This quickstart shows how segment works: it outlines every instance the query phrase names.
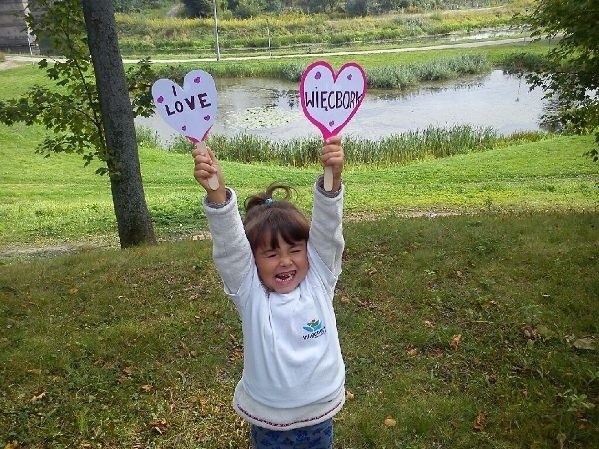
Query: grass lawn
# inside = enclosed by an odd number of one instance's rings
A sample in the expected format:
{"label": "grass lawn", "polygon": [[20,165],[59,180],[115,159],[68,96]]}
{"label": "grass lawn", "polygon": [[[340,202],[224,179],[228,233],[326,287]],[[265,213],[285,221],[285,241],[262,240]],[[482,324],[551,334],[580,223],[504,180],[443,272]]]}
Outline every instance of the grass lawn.
{"label": "grass lawn", "polygon": [[[578,212],[524,213],[430,218],[388,218],[375,221],[350,222],[346,226],[347,252],[336,298],[339,331],[347,368],[347,387],[352,397],[336,419],[336,448],[538,448],[553,447],[590,448],[597,439],[599,376],[596,347],[599,283],[596,275],[599,219],[596,213]],[[233,389],[240,375],[242,338],[236,313],[224,294],[211,260],[210,241],[188,241],[128,250],[94,250],[73,255],[0,266],[0,447],[15,441],[26,448],[120,448],[124,447],[185,448],[247,448],[247,428],[229,407]]]}
{"label": "grass lawn", "polygon": [[[344,178],[349,187],[346,204],[347,214],[354,219],[398,213],[428,212],[535,211],[556,210],[597,211],[596,166],[581,154],[592,145],[592,136],[580,137],[563,137],[435,160],[425,160],[402,166],[379,168],[372,166],[347,166]],[[94,174],[94,167],[84,168],[78,156],[56,155],[46,158],[33,154],[31,147],[36,128],[7,128],[0,125],[0,156],[4,162],[0,168],[0,249],[4,247],[91,241],[114,242],[116,227],[108,179]],[[202,193],[191,175],[191,159],[188,155],[168,153],[158,149],[142,147],[140,155],[146,195],[159,237],[165,239],[197,233],[205,229],[206,224],[198,206]],[[228,183],[235,188],[243,198],[277,180],[292,184],[297,190],[299,204],[309,212],[310,189],[318,168],[301,169],[281,166],[249,165],[233,162],[222,162],[223,169]],[[32,139],[23,137],[27,131]]]}

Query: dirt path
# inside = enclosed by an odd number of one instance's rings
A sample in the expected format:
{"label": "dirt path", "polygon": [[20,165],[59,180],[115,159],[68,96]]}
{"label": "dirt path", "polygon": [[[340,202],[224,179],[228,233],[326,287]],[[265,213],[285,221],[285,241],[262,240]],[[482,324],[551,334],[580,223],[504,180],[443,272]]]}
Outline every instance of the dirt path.
{"label": "dirt path", "polygon": [[25,62],[16,61],[8,58],[10,57],[6,55],[7,60],[0,62],[0,70],[4,70],[19,66],[25,63]]}
{"label": "dirt path", "polygon": [[[116,234],[111,236],[93,237],[85,242],[74,242],[39,245],[13,245],[5,247],[0,247],[0,264],[13,262],[26,261],[35,259],[52,257],[104,249],[115,249],[120,247]],[[481,212],[474,210],[468,212],[457,210],[410,209],[401,211],[381,212],[369,212],[349,213],[345,215],[346,222],[373,221],[392,216],[397,218],[430,219],[463,215],[476,215]],[[160,242],[189,240],[187,241],[211,240],[210,231],[199,230],[192,234],[180,235],[161,239]]]}

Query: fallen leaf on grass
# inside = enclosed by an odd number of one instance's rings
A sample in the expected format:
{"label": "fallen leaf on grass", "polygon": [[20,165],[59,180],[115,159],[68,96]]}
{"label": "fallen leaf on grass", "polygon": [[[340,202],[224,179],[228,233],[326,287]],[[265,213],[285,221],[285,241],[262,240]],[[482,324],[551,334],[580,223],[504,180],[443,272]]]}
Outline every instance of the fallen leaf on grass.
{"label": "fallen leaf on grass", "polygon": [[384,421],[384,425],[389,428],[392,427],[396,426],[396,420],[394,419],[390,416],[388,416]]}
{"label": "fallen leaf on grass", "polygon": [[42,392],[38,394],[33,396],[30,400],[31,403],[34,403],[38,401],[43,399],[46,395],[46,392]]}
{"label": "fallen leaf on grass", "polygon": [[434,323],[432,321],[428,320],[424,320],[423,323],[425,326],[426,327],[431,329],[435,327]]}
{"label": "fallen leaf on grass", "polygon": [[429,352],[430,356],[437,358],[442,357],[444,354],[443,350],[439,348],[434,348]]}
{"label": "fallen leaf on grass", "polygon": [[587,337],[585,338],[576,339],[572,344],[576,349],[585,350],[595,350],[596,348],[596,343],[593,337]]}
{"label": "fallen leaf on grass", "polygon": [[16,441],[8,441],[4,447],[4,449],[18,449],[19,445],[20,444]]}
{"label": "fallen leaf on grass", "polygon": [[146,385],[141,386],[141,390],[147,393],[151,392],[153,390],[153,386],[148,384]]}
{"label": "fallen leaf on grass", "polygon": [[123,374],[127,376],[131,376],[134,372],[135,371],[134,367],[130,366],[128,366],[122,369]]}
{"label": "fallen leaf on grass", "polygon": [[352,391],[346,390],[346,400],[350,400],[354,399],[355,395],[351,392]]}
{"label": "fallen leaf on grass", "polygon": [[452,337],[450,344],[451,349],[456,350],[457,350],[460,344],[462,339],[462,335],[461,334],[457,334]]}
{"label": "fallen leaf on grass", "polygon": [[168,428],[168,424],[166,420],[164,419],[160,419],[158,420],[152,421],[149,425],[150,429],[162,435],[164,433],[165,433]]}
{"label": "fallen leaf on grass", "polygon": [[243,360],[243,343],[239,342],[236,336],[230,333],[229,351],[228,356],[228,363],[234,363],[239,360]]}
{"label": "fallen leaf on grass", "polygon": [[537,329],[532,325],[529,324],[522,327],[522,332],[525,338],[532,340],[538,339],[540,335]]}
{"label": "fallen leaf on grass", "polygon": [[473,428],[478,431],[482,431],[483,430],[486,423],[486,415],[483,411],[479,412],[479,413],[475,419],[473,424]]}
{"label": "fallen leaf on grass", "polygon": [[552,330],[548,327],[544,325],[541,324],[537,326],[537,330],[540,336],[544,339],[549,339],[555,336]]}
{"label": "fallen leaf on grass", "polygon": [[407,355],[411,357],[414,357],[418,355],[418,349],[414,348],[407,351]]}
{"label": "fallen leaf on grass", "polygon": [[567,438],[565,434],[563,433],[559,433],[557,437],[557,439],[559,443],[560,449],[563,449],[564,447],[564,443],[566,442]]}

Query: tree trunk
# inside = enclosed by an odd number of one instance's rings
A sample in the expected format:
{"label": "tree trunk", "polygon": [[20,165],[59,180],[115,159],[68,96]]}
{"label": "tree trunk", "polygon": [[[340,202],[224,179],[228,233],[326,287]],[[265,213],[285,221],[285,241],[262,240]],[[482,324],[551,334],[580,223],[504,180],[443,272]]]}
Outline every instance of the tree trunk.
{"label": "tree trunk", "polygon": [[156,243],[151,219],[144,196],[133,115],[125,74],[118,43],[112,0],[81,0],[87,31],[89,48],[93,63],[100,106],[105,132],[108,157],[107,162],[111,184],[111,188],[121,247],[128,247],[145,243]]}

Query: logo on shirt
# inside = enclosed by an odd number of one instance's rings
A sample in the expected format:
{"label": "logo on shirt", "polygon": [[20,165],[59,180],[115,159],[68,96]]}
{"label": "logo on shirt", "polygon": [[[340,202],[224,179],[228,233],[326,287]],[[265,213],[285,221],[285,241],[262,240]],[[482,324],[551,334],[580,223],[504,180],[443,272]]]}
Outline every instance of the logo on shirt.
{"label": "logo on shirt", "polygon": [[303,326],[303,329],[309,333],[302,336],[304,340],[315,338],[317,338],[326,333],[326,328],[320,320],[313,319],[313,320],[307,323],[306,326]]}

